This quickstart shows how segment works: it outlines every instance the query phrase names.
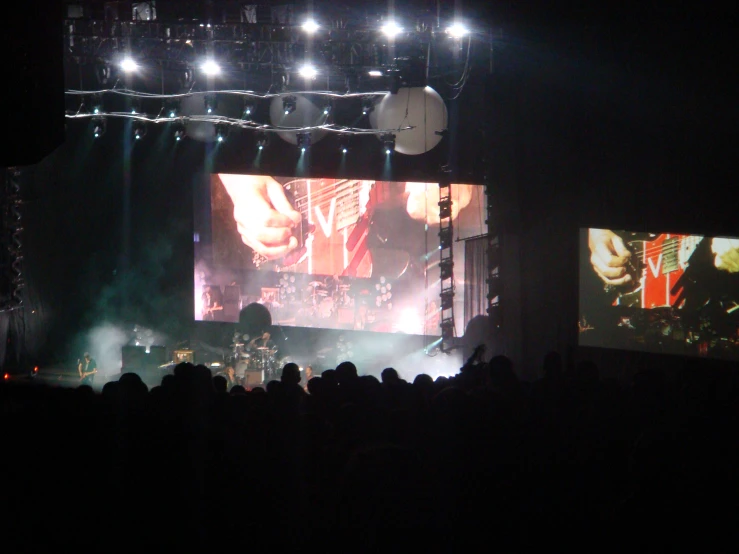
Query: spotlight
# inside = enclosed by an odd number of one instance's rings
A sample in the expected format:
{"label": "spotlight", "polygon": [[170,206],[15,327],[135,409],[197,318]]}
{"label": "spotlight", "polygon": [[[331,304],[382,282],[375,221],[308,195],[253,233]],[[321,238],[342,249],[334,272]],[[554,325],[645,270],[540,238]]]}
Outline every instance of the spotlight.
{"label": "spotlight", "polygon": [[362,104],[362,113],[363,115],[367,115],[374,110],[374,99],[372,98],[364,98]]}
{"label": "spotlight", "polygon": [[464,26],[459,23],[455,23],[446,29],[447,34],[454,38],[461,38],[468,34],[469,30]]}
{"label": "spotlight", "polygon": [[205,95],[204,100],[205,107],[207,115],[213,113],[217,107],[217,97],[214,95]]}
{"label": "spotlight", "polygon": [[127,73],[131,73],[136,71],[139,67],[137,63],[133,59],[129,57],[125,57],[120,63],[120,67],[123,72]]}
{"label": "spotlight", "polygon": [[268,143],[268,137],[266,133],[260,133],[257,137],[257,146],[259,151],[263,150],[264,148]]}
{"label": "spotlight", "polygon": [[104,134],[106,129],[106,122],[104,118],[94,118],[93,121],[93,134],[95,138],[98,138]]}
{"label": "spotlight", "polygon": [[438,201],[439,211],[439,215],[441,219],[449,218],[451,217],[452,205],[451,198],[446,198]]}
{"label": "spotlight", "polygon": [[246,120],[250,120],[254,111],[254,106],[250,104],[246,104],[243,115],[243,119]]}
{"label": "spotlight", "polygon": [[134,126],[134,137],[137,141],[141,139],[146,135],[147,131],[146,127],[144,123],[136,123]]}
{"label": "spotlight", "polygon": [[349,137],[347,136],[340,136],[339,143],[339,148],[342,154],[344,154],[348,153],[349,147]]}
{"label": "spotlight", "polygon": [[301,149],[301,152],[305,152],[310,146],[311,142],[311,136],[310,132],[300,132],[296,134],[298,147]]}
{"label": "spotlight", "polygon": [[452,309],[453,305],[454,293],[453,289],[447,289],[442,291],[440,295],[441,303],[441,309],[444,310]]}
{"label": "spotlight", "polygon": [[310,34],[314,33],[319,29],[319,25],[312,19],[308,19],[304,24],[303,22],[302,28],[304,31]]}
{"label": "spotlight", "polygon": [[304,64],[299,70],[299,75],[307,79],[313,79],[317,76],[318,72],[316,68],[309,64]]}
{"label": "spotlight", "polygon": [[173,126],[174,132],[174,136],[175,140],[179,142],[180,141],[186,136],[185,128],[183,124],[175,124],[174,128]]}
{"label": "spotlight", "polygon": [[442,281],[452,278],[453,274],[453,263],[451,259],[447,259],[441,261],[439,265],[440,269],[440,277]]}
{"label": "spotlight", "polygon": [[384,146],[386,155],[392,154],[395,150],[395,135],[390,133],[388,134],[382,135],[381,140],[382,138],[383,146]]}
{"label": "spotlight", "polygon": [[440,248],[442,249],[451,248],[453,240],[453,231],[452,227],[446,227],[441,229],[439,233],[440,241]]}
{"label": "spotlight", "polygon": [[369,76],[374,77],[381,77],[383,74],[383,72],[379,70],[370,70],[368,73]]}
{"label": "spotlight", "polygon": [[205,75],[210,76],[215,76],[221,74],[221,68],[214,60],[210,59],[203,62],[201,69]]}
{"label": "spotlight", "polygon": [[296,98],[293,96],[288,96],[283,99],[283,103],[284,115],[288,115],[296,110]]}
{"label": "spotlight", "polygon": [[323,114],[327,116],[331,113],[332,107],[331,105],[325,105],[323,109]]}
{"label": "spotlight", "polygon": [[228,128],[224,125],[220,124],[222,125],[216,125],[216,138],[217,142],[221,143],[224,142],[228,133]]}
{"label": "spotlight", "polygon": [[170,102],[165,104],[164,111],[169,118],[173,118],[177,117],[177,114],[179,110],[179,104],[176,102]]}
{"label": "spotlight", "polygon": [[404,30],[393,21],[389,21],[380,29],[384,34],[390,38],[393,38]]}

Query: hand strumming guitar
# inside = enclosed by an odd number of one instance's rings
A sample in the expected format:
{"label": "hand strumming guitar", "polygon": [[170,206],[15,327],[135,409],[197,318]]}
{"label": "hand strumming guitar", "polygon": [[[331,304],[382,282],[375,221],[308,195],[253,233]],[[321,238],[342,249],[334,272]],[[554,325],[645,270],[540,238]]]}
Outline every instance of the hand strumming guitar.
{"label": "hand strumming guitar", "polygon": [[739,273],[739,239],[734,239],[719,237],[712,238],[711,250],[714,255],[714,264],[717,269],[733,273]]}
{"label": "hand strumming guitar", "polygon": [[609,285],[615,286],[630,283],[632,278],[627,269],[631,254],[621,238],[610,230],[590,228],[588,232],[588,243],[591,254],[590,262],[593,268],[602,281]]}
{"label": "hand strumming guitar", "polygon": [[[408,195],[406,207],[407,212],[413,219],[426,222],[430,225],[435,225],[440,222],[439,213],[440,188],[437,183],[428,183],[406,182],[405,191]],[[460,184],[451,184],[450,193],[452,203],[451,210],[451,220],[456,220],[461,210],[465,208],[471,203],[474,185]]]}
{"label": "hand strumming guitar", "polygon": [[284,192],[282,185],[269,176],[218,174],[234,205],[234,218],[243,242],[257,253],[269,260],[279,259],[298,247],[298,240],[293,234],[293,229],[301,223],[301,216],[291,205]]}

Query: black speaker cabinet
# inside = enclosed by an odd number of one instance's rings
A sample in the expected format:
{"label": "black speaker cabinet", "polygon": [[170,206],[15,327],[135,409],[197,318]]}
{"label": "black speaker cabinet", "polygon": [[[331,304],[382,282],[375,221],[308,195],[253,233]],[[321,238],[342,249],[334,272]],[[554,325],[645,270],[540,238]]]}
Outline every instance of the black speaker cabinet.
{"label": "black speaker cabinet", "polygon": [[122,372],[134,370],[141,370],[146,368],[148,363],[146,349],[144,346],[138,346],[128,345],[122,347]]}

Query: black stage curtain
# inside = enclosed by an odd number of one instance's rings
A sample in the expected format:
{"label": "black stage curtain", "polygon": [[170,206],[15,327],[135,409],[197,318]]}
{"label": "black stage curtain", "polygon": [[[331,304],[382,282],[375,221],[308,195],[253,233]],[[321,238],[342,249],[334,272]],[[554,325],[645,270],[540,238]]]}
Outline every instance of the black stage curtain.
{"label": "black stage curtain", "polygon": [[487,286],[486,282],[487,270],[487,237],[465,240],[465,264],[464,313],[464,325],[465,329],[472,318],[480,315],[487,316]]}

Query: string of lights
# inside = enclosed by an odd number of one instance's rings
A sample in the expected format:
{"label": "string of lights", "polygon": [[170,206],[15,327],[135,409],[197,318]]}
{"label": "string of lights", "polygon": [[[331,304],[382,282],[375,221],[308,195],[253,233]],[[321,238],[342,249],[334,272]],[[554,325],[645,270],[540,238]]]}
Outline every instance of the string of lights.
{"label": "string of lights", "polygon": [[[378,135],[386,142],[396,133],[412,130],[415,126],[407,125],[389,129],[373,129],[326,123],[296,127],[292,126],[288,127],[254,121],[249,117],[253,108],[246,105],[243,118],[238,118],[210,113],[206,114],[178,115],[174,107],[167,110],[167,104],[188,97],[201,96],[212,104],[217,104],[215,97],[219,95],[232,95],[257,99],[270,99],[282,96],[287,101],[292,97],[303,95],[312,95],[335,98],[369,98],[383,96],[389,93],[349,93],[339,94],[326,91],[309,91],[282,93],[266,93],[262,94],[251,91],[235,90],[224,90],[170,94],[154,94],[118,88],[98,90],[66,90],[67,96],[83,98],[76,112],[68,111],[64,115],[69,120],[84,119],[94,119],[96,123],[100,123],[100,129],[95,131],[96,136],[103,135],[104,118],[121,118],[143,123],[160,124],[173,123],[184,125],[193,122],[222,125],[260,132],[270,132],[274,133],[287,132],[302,133],[314,131],[320,131],[345,135]],[[102,97],[106,94],[114,94],[134,99],[159,100],[163,102],[162,107],[156,115],[142,113],[134,107],[129,111],[104,111],[102,107]],[[322,112],[325,117],[330,113],[330,106],[326,106]],[[91,110],[85,103],[86,98],[90,100]]]}

